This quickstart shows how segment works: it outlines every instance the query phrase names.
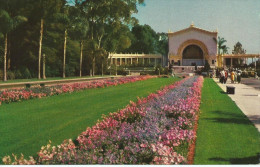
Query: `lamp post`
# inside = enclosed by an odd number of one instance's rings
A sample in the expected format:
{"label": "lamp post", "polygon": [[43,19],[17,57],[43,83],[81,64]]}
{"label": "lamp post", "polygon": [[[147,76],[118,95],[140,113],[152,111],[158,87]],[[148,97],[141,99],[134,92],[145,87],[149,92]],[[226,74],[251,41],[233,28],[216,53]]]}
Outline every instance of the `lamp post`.
{"label": "lamp post", "polygon": [[116,77],[117,75],[117,63],[116,65]]}
{"label": "lamp post", "polygon": [[43,54],[43,79],[46,79],[45,70],[45,54]]}

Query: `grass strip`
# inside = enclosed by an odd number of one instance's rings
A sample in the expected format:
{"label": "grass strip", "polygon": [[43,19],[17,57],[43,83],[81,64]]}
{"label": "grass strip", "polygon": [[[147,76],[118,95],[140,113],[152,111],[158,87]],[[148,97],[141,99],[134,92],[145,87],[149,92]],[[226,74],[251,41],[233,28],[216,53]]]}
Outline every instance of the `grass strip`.
{"label": "grass strip", "polygon": [[70,138],[74,139],[83,131],[88,127],[92,126],[100,119],[102,114],[108,114],[124,107],[129,104],[129,100],[136,101],[138,96],[140,97],[144,97],[166,85],[173,83],[175,81],[180,80],[177,78],[156,78],[143,81],[99,89],[91,89],[79,92],[75,92],[70,94],[62,94],[58,96],[54,96],[41,99],[36,99],[10,104],[3,104],[0,109],[0,132],[1,136],[0,141],[0,158],[6,155],[10,155],[13,153],[18,154],[22,153],[26,156],[33,155],[40,150],[40,147],[47,144],[50,139],[54,145],[60,144],[65,139]]}
{"label": "grass strip", "polygon": [[204,79],[204,85],[202,89],[201,112],[199,122],[197,134],[196,148],[194,164],[255,164],[259,163],[260,147],[260,134],[255,127],[236,105],[228,95],[224,93],[220,87],[211,79]]}

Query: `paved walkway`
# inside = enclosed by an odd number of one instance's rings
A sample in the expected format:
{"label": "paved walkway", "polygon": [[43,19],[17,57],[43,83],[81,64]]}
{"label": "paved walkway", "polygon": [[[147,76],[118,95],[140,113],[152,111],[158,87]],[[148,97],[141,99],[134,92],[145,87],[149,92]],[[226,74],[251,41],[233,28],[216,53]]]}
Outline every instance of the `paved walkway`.
{"label": "paved walkway", "polygon": [[51,85],[56,84],[60,84],[74,82],[82,82],[96,80],[109,79],[118,77],[126,77],[124,76],[119,75],[117,76],[111,76],[95,77],[82,78],[68,79],[51,80],[32,81],[24,82],[8,83],[0,83],[0,89],[10,88],[25,87],[26,84],[33,84],[31,85],[40,84]]}
{"label": "paved walkway", "polygon": [[214,78],[214,81],[221,87],[224,92],[226,92],[226,86],[234,86],[235,88],[235,94],[229,94],[229,96],[237,105],[249,119],[250,121],[254,123],[254,124],[260,133],[260,89],[257,89],[251,86],[243,84],[231,84],[230,80],[227,81],[227,84],[221,84],[218,79]]}
{"label": "paved walkway", "polygon": [[250,78],[242,78],[241,83],[247,85],[256,89],[260,90],[260,79]]}

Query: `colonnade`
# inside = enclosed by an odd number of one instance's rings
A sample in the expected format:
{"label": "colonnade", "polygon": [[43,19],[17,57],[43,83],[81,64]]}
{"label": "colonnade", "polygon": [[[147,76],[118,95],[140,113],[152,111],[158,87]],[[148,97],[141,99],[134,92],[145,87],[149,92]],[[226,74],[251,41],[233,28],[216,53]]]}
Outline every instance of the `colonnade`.
{"label": "colonnade", "polygon": [[[257,58],[259,61],[260,55],[254,55],[246,54],[244,55],[223,55],[222,58],[224,59],[223,64],[224,68],[227,64],[227,62],[226,62],[229,57],[230,59],[230,66],[233,67],[234,63],[234,59],[237,59],[239,64],[248,64],[248,61],[251,57],[252,62],[256,63],[255,64],[256,67]],[[242,63],[241,61],[242,59]]]}
{"label": "colonnade", "polygon": [[141,64],[145,65],[146,64],[152,64],[156,66],[156,65],[161,64],[162,66],[163,60],[163,56],[160,54],[109,54],[108,60],[109,58],[110,60],[110,64],[122,65],[126,65]]}

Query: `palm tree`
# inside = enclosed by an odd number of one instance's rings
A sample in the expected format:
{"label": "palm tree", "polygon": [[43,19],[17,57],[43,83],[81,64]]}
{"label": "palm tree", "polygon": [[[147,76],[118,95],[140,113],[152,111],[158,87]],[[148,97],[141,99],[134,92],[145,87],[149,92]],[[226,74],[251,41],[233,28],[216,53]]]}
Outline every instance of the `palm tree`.
{"label": "palm tree", "polygon": [[3,71],[4,71],[3,81],[7,81],[7,74],[6,67],[7,53],[8,37],[8,33],[12,31],[18,26],[22,23],[28,20],[26,18],[22,16],[17,16],[12,18],[7,11],[3,10],[0,10],[0,33],[3,33],[4,37],[5,44],[4,47],[4,67]]}
{"label": "palm tree", "polygon": [[218,46],[218,55],[221,55],[221,51],[222,49],[222,54],[224,54],[228,53],[228,49],[230,48],[223,44],[227,42],[223,37],[218,37],[218,42],[217,40]]}
{"label": "palm tree", "polygon": [[225,45],[223,45],[222,48],[222,54],[228,54],[228,50],[230,48]]}

